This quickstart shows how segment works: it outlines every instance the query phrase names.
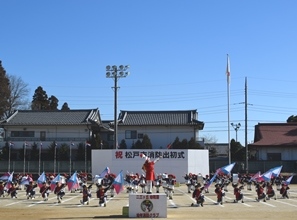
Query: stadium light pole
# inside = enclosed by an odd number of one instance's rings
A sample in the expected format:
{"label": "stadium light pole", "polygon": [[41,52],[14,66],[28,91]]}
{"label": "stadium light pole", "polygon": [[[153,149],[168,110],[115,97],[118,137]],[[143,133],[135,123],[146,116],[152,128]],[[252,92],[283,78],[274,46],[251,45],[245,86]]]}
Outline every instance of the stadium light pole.
{"label": "stadium light pole", "polygon": [[239,123],[237,124],[231,123],[231,125],[234,129],[236,133],[236,143],[237,141],[237,133],[239,129],[241,126],[241,124]]}
{"label": "stadium light pole", "polygon": [[117,110],[117,91],[119,87],[117,86],[118,79],[127,77],[129,74],[130,73],[126,71],[130,68],[129,67],[128,65],[121,65],[117,66],[115,65],[111,66],[110,65],[106,66],[106,78],[113,78],[114,80],[114,87],[112,87],[114,90],[114,149],[117,149],[118,143],[117,137],[118,131]]}

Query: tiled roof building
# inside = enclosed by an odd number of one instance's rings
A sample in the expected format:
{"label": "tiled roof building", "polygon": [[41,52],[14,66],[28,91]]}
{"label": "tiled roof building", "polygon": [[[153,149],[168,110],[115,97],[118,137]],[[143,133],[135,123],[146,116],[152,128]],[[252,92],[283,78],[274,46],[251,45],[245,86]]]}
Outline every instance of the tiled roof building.
{"label": "tiled roof building", "polygon": [[254,143],[248,145],[250,153],[250,155],[256,159],[263,160],[297,160],[297,123],[259,123],[255,128]]}

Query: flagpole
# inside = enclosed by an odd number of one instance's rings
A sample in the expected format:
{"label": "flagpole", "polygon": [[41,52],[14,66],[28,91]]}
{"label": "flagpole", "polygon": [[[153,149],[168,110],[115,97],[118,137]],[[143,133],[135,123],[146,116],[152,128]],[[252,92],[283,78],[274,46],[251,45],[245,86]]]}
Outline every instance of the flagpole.
{"label": "flagpole", "polygon": [[229,164],[231,164],[231,153],[230,136],[230,69],[229,60],[229,56],[227,53],[227,68],[226,72],[227,78],[227,98],[228,114],[228,150],[229,160]]}

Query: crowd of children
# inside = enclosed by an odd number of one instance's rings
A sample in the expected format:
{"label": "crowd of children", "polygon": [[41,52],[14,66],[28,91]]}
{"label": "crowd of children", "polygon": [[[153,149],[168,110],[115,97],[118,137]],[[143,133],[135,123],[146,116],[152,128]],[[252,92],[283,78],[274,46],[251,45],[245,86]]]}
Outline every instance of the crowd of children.
{"label": "crowd of children", "polygon": [[[205,193],[209,193],[209,183],[214,182],[214,192],[217,198],[217,204],[222,205],[225,201],[225,196],[228,191],[228,185],[231,183],[233,189],[234,199],[232,202],[237,203],[239,202],[244,203],[243,189],[246,187],[247,190],[253,190],[253,185],[256,196],[256,201],[260,202],[261,201],[266,202],[271,199],[275,200],[278,198],[277,193],[283,198],[289,198],[289,185],[282,177],[273,178],[269,181],[256,181],[252,179],[247,175],[238,176],[235,180],[233,175],[216,175],[214,179],[208,176],[202,177],[202,175],[189,173],[184,176],[185,182],[188,193],[192,193],[192,197],[195,202],[190,205],[192,206],[203,207],[205,202]],[[28,181],[24,184],[20,178],[15,177],[11,180],[2,178],[0,180],[0,197],[9,197],[13,199],[18,199],[18,190],[22,189],[23,184],[27,200],[28,199],[35,199],[36,196],[40,196],[44,201],[48,201],[50,194],[53,193],[57,198],[57,203],[61,203],[66,193],[67,181],[61,181],[53,182],[55,177],[52,175],[47,177],[45,181],[39,183],[32,178],[27,178]],[[94,184],[97,188],[95,192],[100,207],[107,207],[108,190],[110,193],[110,197],[114,197],[114,185],[113,185],[116,175],[112,173],[107,173],[104,177],[100,178],[100,181],[93,182],[89,185],[87,184],[87,180],[80,178],[80,183],[78,188],[82,194],[82,199],[80,200],[80,204],[85,205],[89,205],[92,197],[92,187]],[[176,178],[174,174],[163,173],[155,176],[151,186],[155,189],[153,193],[161,193],[161,187],[163,188],[163,192],[167,195],[168,199],[173,200],[174,188],[176,182]],[[144,175],[135,174],[131,173],[127,173],[125,177],[127,193],[146,193],[146,187],[141,185],[146,183],[143,181]]]}

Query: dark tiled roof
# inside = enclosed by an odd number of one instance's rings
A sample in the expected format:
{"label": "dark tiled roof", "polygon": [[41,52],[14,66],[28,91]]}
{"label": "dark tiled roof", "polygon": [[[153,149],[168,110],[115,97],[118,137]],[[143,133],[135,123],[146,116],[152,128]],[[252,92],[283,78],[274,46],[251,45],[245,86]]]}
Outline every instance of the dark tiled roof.
{"label": "dark tiled roof", "polygon": [[73,125],[86,124],[88,119],[90,119],[94,121],[98,121],[100,124],[100,117],[98,109],[91,109],[89,110],[79,110],[57,111],[43,111],[21,110],[15,112],[15,113],[2,123],[4,126],[11,125]]}
{"label": "dark tiled roof", "polygon": [[255,128],[255,138],[254,143],[249,145],[250,146],[286,146],[290,145],[293,146],[297,146],[297,123],[262,123],[264,124],[259,123]]}
{"label": "dark tiled roof", "polygon": [[203,127],[204,123],[200,121],[197,120],[197,111],[195,110],[182,110],[178,111],[121,111],[119,117],[120,122],[119,125],[132,125],[136,126],[145,125],[149,126],[152,125],[172,125],[176,126],[181,125],[198,125]]}

